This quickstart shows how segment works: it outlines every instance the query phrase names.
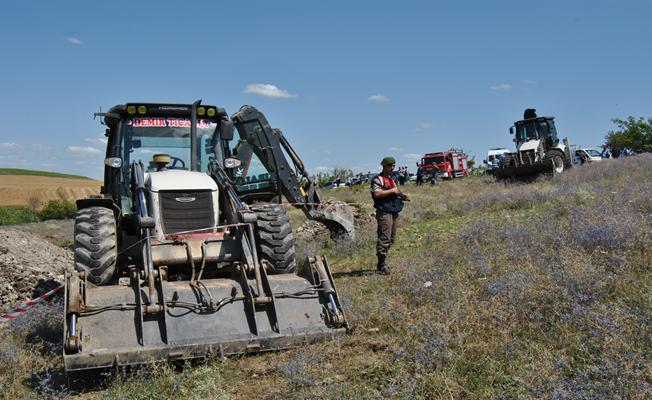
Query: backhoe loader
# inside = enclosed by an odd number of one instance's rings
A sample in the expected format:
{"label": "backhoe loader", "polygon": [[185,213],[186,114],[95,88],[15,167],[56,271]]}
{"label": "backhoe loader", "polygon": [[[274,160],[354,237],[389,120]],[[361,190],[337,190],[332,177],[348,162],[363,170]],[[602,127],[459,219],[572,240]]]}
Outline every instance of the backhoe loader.
{"label": "backhoe loader", "polygon": [[[292,231],[281,197],[302,210],[308,217],[324,222],[336,237],[350,238],[353,234],[353,215],[338,212],[337,207],[324,208],[315,186],[297,155],[279,130],[274,130],[259,110],[247,105],[230,118],[224,109],[196,101],[191,104],[130,103],[116,106],[105,113],[96,113],[106,126],[107,145],[102,196],[77,201],[74,240],[75,272],[66,275],[64,318],[64,365],[67,373],[289,348],[343,334],[348,326],[326,258],[315,255],[304,260],[298,271]],[[282,153],[287,152],[294,170]]]}
{"label": "backhoe loader", "polygon": [[524,119],[515,122],[513,127],[510,127],[510,134],[515,134],[516,153],[505,153],[494,173],[497,180],[513,179],[530,179],[542,174],[560,175],[564,170],[573,167],[567,137],[560,141],[557,132],[553,116],[537,116],[535,109],[525,109],[524,114]]}

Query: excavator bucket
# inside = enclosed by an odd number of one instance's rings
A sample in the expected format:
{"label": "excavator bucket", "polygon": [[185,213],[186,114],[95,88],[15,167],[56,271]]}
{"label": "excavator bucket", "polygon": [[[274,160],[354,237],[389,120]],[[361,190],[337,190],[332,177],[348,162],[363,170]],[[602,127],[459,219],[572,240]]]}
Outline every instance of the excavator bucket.
{"label": "excavator bucket", "polygon": [[153,302],[148,297],[148,287],[136,272],[127,283],[110,286],[95,286],[86,280],[84,274],[71,274],[66,277],[64,364],[67,373],[191,359],[204,359],[208,357],[286,349],[330,338],[345,333],[347,325],[327,262],[324,257],[311,257],[301,266],[299,275],[289,274],[267,276],[264,269],[252,279],[238,266],[230,277],[200,280],[200,284],[193,284],[189,281],[169,281],[165,279],[166,270],[159,267]]}
{"label": "excavator bucket", "polygon": [[354,214],[351,206],[343,202],[335,201],[328,201],[320,204],[309,211],[311,218],[324,224],[329,230],[333,239],[341,238],[351,240],[355,240]]}

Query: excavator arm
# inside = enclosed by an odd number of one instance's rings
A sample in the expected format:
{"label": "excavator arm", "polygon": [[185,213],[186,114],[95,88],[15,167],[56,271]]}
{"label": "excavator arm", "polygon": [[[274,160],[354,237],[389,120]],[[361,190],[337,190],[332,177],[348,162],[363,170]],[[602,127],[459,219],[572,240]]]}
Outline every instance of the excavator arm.
{"label": "excavator arm", "polygon": [[[244,106],[231,117],[241,138],[234,150],[234,156],[243,162],[242,168],[235,172],[235,180],[240,180],[239,193],[243,198],[258,201],[271,201],[279,194],[283,195],[289,203],[303,211],[307,218],[321,222],[328,228],[333,237],[342,236],[354,238],[353,212],[344,204],[322,202],[315,182],[310,178],[301,159],[279,129],[272,128],[264,115],[253,106]],[[257,175],[252,175],[256,163],[260,163],[267,172]]]}

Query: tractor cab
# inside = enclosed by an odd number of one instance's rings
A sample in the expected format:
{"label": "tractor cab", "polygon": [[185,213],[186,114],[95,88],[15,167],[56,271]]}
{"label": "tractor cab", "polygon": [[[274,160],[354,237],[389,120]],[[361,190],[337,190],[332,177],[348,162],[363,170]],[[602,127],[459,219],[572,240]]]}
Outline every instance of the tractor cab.
{"label": "tractor cab", "polygon": [[225,110],[217,107],[200,105],[196,107],[196,122],[193,128],[191,112],[193,105],[137,103],[128,103],[111,108],[108,113],[102,114],[105,123],[108,127],[106,134],[108,138],[106,159],[104,192],[111,197],[124,213],[132,209],[132,202],[131,163],[142,162],[149,179],[155,179],[160,183],[163,176],[179,179],[204,180],[206,188],[212,187],[209,176],[203,177],[208,170],[210,162],[217,158],[225,160],[225,141],[232,136],[232,129]]}
{"label": "tractor cab", "polygon": [[[546,116],[522,120],[515,122],[516,133],[514,140],[518,145],[533,140],[543,140],[548,143],[549,147],[553,147],[557,145],[559,141],[554,121],[554,117],[550,116]],[[513,133],[514,129],[510,128],[510,133]]]}

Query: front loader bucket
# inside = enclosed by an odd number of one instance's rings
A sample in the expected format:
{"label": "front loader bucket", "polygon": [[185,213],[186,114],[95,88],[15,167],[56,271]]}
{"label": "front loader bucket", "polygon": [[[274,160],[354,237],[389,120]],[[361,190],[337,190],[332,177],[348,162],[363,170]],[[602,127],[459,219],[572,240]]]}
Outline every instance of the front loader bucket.
{"label": "front loader bucket", "polygon": [[132,275],[131,284],[95,287],[76,273],[66,277],[64,362],[66,373],[188,359],[204,359],[208,357],[286,349],[326,339],[346,332],[347,325],[326,259],[322,257],[312,257],[302,266],[302,276],[288,274],[267,276],[263,269],[261,279],[264,292],[273,296],[258,293],[256,280],[248,278],[241,269],[228,278],[203,279],[200,285],[191,286],[189,281],[170,282],[158,279],[154,301],[148,306],[148,286]]}
{"label": "front loader bucket", "polygon": [[500,180],[511,179],[528,179],[533,178],[541,174],[552,173],[554,169],[554,166],[551,160],[546,160],[531,164],[521,164],[516,166],[502,167],[498,168],[495,172],[495,177]]}

